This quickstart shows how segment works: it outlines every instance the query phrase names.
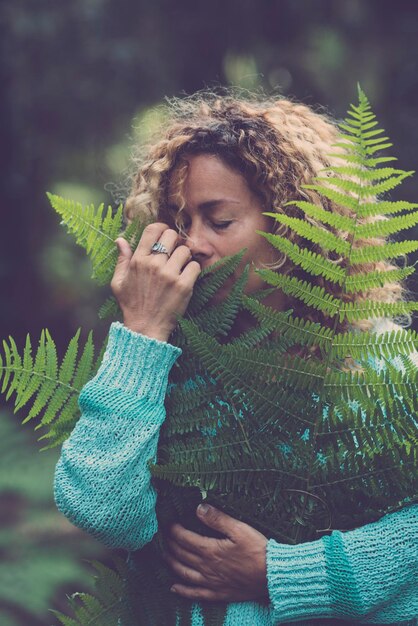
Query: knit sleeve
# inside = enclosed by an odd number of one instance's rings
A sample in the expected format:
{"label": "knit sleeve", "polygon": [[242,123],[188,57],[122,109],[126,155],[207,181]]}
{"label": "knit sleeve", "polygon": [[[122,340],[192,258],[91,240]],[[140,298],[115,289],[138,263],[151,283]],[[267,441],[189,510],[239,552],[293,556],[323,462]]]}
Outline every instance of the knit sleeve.
{"label": "knit sleeve", "polygon": [[156,494],[151,482],[148,461],[156,458],[159,430],[165,418],[164,400],[169,371],[182,350],[169,344],[133,332],[116,322],[111,326],[107,348],[98,374],[82,389],[79,399],[82,415],[68,440],[63,444],[60,458],[55,470],[54,490],[57,507],[75,525],[88,532],[108,546],[136,550],[151,540],[157,529],[155,509]]}
{"label": "knit sleeve", "polygon": [[416,618],[418,614],[418,506],[408,506],[399,511],[387,515],[377,522],[366,525],[356,530],[345,532],[335,531],[330,535],[315,541],[293,546],[280,544],[271,539],[267,546],[267,573],[269,593],[279,623],[314,618],[343,618],[371,624],[391,624]]}

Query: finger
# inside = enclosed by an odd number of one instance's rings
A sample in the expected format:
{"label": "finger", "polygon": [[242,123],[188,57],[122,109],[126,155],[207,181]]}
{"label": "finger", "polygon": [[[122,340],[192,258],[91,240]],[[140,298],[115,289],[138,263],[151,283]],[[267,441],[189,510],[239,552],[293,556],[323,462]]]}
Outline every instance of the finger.
{"label": "finger", "polygon": [[165,231],[170,229],[167,224],[160,222],[155,222],[146,226],[143,232],[134,255],[141,256],[146,256],[151,254],[151,248],[154,243],[160,240],[160,238]]}
{"label": "finger", "polygon": [[217,591],[205,588],[206,587],[189,587],[180,583],[177,583],[171,587],[170,591],[190,600],[211,601],[224,601],[227,597],[225,592]]}
{"label": "finger", "polygon": [[235,538],[237,533],[245,524],[210,505],[203,503],[197,507],[197,515],[204,524],[224,535],[231,540]]}
{"label": "finger", "polygon": [[168,554],[169,556],[173,556],[184,564],[189,566],[197,570],[200,570],[200,566],[202,562],[202,555],[199,555],[194,552],[184,548],[176,541],[171,539],[166,542],[170,552]]}
{"label": "finger", "polygon": [[187,551],[190,551],[199,556],[205,556],[209,552],[217,548],[219,540],[214,538],[206,537],[185,528],[178,523],[171,526],[170,533],[171,538],[178,544]]}
{"label": "finger", "polygon": [[183,280],[189,284],[190,283],[194,284],[199,276],[202,270],[200,264],[196,261],[192,260],[187,263],[181,273],[182,280]]}
{"label": "finger", "polygon": [[184,266],[191,260],[192,254],[189,248],[182,245],[183,246],[176,247],[171,254],[167,262],[168,265],[172,268],[179,274]]}
{"label": "finger", "polygon": [[[162,244],[168,251],[168,255],[162,255],[166,260],[170,257],[175,250],[176,246],[177,238],[177,233],[173,229],[167,228],[162,234],[158,240],[158,242]],[[150,254],[155,254],[153,251],[152,253],[150,248]]]}
{"label": "finger", "polygon": [[205,579],[203,575],[199,572],[185,565],[174,558],[168,554],[164,557],[166,561],[172,569],[175,574],[180,577],[183,582],[188,583],[194,585],[198,585],[205,586]]}

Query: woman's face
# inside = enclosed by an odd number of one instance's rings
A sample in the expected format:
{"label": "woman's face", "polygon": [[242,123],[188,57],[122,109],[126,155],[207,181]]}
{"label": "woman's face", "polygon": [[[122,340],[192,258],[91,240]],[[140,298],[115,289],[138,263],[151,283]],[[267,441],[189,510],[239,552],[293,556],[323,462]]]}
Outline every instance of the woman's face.
{"label": "woman's face", "polygon": [[225,256],[234,254],[246,246],[247,250],[237,271],[227,280],[215,298],[223,299],[246,264],[251,261],[249,277],[245,290],[245,294],[251,294],[266,285],[253,270],[263,263],[272,263],[277,257],[275,249],[255,230],[270,231],[271,220],[262,214],[264,208],[259,198],[252,192],[243,176],[215,155],[204,154],[189,157],[187,176],[180,191],[174,174],[170,185],[169,194],[170,205],[174,208],[178,205],[178,191],[186,203],[182,212],[183,227],[187,235],[185,239],[179,238],[179,243],[183,243],[189,247],[193,255],[193,259],[199,262],[202,268],[206,268]]}

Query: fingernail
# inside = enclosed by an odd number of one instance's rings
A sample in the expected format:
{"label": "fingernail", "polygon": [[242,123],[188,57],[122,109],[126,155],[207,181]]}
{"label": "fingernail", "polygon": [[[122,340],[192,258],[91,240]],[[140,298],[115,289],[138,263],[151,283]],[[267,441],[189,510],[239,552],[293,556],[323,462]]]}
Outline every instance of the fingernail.
{"label": "fingernail", "polygon": [[176,593],[177,591],[177,589],[173,586],[170,588],[170,592]]}
{"label": "fingernail", "polygon": [[210,508],[211,507],[207,504],[203,503],[204,504],[199,504],[198,509],[199,514],[204,515],[206,515]]}

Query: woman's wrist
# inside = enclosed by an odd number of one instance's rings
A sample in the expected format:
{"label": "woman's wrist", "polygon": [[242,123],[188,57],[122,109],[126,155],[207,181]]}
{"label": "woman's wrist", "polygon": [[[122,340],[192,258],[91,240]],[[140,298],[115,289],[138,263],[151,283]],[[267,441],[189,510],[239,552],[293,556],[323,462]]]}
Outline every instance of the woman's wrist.
{"label": "woman's wrist", "polygon": [[94,380],[102,386],[113,388],[141,397],[145,396],[154,401],[161,401],[164,397],[166,389],[168,374],[175,361],[181,354],[181,349],[168,343],[145,336],[128,328],[120,322],[113,322],[110,328],[108,343],[101,365]]}
{"label": "woman's wrist", "polygon": [[168,344],[168,340],[171,333],[165,330],[161,329],[155,329],[151,327],[137,322],[131,321],[124,319],[123,323],[126,328],[132,331],[140,334],[149,338],[155,339]]}

